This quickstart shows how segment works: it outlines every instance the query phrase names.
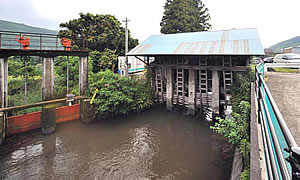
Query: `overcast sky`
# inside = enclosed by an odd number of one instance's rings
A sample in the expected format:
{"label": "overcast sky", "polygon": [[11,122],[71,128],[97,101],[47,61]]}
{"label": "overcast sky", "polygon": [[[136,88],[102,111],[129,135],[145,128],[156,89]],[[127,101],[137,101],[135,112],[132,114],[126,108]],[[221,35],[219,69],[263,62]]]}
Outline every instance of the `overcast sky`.
{"label": "overcast sky", "polygon": [[[151,35],[160,34],[160,23],[163,13],[163,7],[166,0],[0,0],[0,19],[22,23],[26,24],[55,30],[59,30],[59,24],[79,17],[80,12],[89,12],[95,14],[111,14],[116,16],[120,21],[126,18],[130,19],[129,28],[132,33],[133,38],[137,38],[141,42]],[[300,5],[300,0],[203,0],[210,13],[211,18],[212,30],[225,30],[235,28],[257,28],[264,47],[268,47],[278,42],[289,39],[295,36],[300,36],[300,25],[299,21],[300,15],[299,11]]]}

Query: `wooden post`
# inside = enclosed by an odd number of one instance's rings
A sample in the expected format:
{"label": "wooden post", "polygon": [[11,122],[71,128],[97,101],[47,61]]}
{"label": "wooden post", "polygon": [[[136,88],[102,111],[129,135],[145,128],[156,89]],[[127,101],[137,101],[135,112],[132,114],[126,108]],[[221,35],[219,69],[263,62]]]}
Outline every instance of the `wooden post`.
{"label": "wooden post", "polygon": [[84,95],[86,90],[88,86],[88,57],[86,56],[82,57],[80,57],[79,68],[79,95]]}
{"label": "wooden post", "polygon": [[212,72],[212,107],[213,115],[218,115],[219,113],[219,80],[218,71],[214,70]]}
{"label": "wooden post", "polygon": [[44,101],[51,100],[53,99],[54,81],[54,70],[53,57],[44,57],[43,60],[43,66],[42,83],[42,100]]}
{"label": "wooden post", "polygon": [[[2,108],[7,107],[8,102],[7,98],[8,94],[8,59],[6,58],[0,58],[0,107]],[[7,125],[7,121],[6,114],[2,112],[0,114],[0,146],[4,142],[6,134]]]}
{"label": "wooden post", "polygon": [[195,115],[195,97],[196,93],[195,84],[195,71],[193,69],[189,69],[189,83],[188,88],[189,86],[188,91],[189,89],[188,96],[188,113],[186,114],[191,115]]}
{"label": "wooden post", "polygon": [[166,90],[167,93],[166,98],[167,99],[166,106],[167,110],[170,110],[171,112],[173,104],[172,100],[173,94],[173,73],[171,68],[167,68],[166,71],[167,69],[167,82],[166,87],[167,85]]}
{"label": "wooden post", "polygon": [[94,118],[95,118],[94,115],[94,110],[91,104],[90,103],[90,99],[85,99],[81,101],[80,106],[80,118],[81,122],[85,123],[86,124],[93,122]]}

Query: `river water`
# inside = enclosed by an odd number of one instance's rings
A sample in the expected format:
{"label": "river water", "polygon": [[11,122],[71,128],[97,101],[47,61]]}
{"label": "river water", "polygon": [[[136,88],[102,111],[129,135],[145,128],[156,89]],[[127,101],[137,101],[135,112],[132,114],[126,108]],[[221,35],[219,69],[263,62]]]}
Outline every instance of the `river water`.
{"label": "river water", "polygon": [[232,157],[232,152],[226,150],[229,145],[223,139],[211,131],[204,121],[198,118],[185,116],[180,112],[167,112],[161,107],[134,114],[124,117],[104,121],[88,125],[81,124],[79,120],[57,125],[56,133],[46,136],[41,135],[39,129],[19,135],[13,138],[0,148],[0,179],[82,179],[127,180],[198,180],[229,179]]}

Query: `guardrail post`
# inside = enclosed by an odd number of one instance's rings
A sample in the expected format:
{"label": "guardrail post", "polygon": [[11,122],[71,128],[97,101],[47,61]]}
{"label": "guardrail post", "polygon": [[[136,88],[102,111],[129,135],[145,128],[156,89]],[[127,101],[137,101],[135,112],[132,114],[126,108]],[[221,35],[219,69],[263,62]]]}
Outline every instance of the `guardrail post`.
{"label": "guardrail post", "polygon": [[287,150],[290,154],[288,158],[285,159],[291,164],[292,168],[292,180],[299,180],[300,178],[300,148],[298,147],[291,147],[291,149],[289,150]]}

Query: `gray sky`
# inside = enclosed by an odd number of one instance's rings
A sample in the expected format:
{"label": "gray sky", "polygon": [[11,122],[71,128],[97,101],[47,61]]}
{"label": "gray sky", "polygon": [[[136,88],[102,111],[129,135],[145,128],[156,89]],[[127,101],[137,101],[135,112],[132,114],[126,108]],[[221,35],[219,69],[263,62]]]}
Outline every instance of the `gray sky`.
{"label": "gray sky", "polygon": [[[0,19],[22,23],[34,26],[42,27],[55,30],[59,30],[59,24],[68,20],[78,18],[80,12],[89,12],[95,14],[111,14],[116,16],[120,21],[126,18],[130,19],[129,28],[131,30],[133,38],[138,38],[141,42],[151,35],[160,34],[160,23],[163,13],[163,7],[166,0],[0,0]],[[209,10],[211,17],[212,30],[223,30],[235,28],[258,28],[259,34],[264,47],[268,47],[276,43],[296,36],[300,36],[299,10],[300,6],[300,0],[209,0],[202,0]]]}

